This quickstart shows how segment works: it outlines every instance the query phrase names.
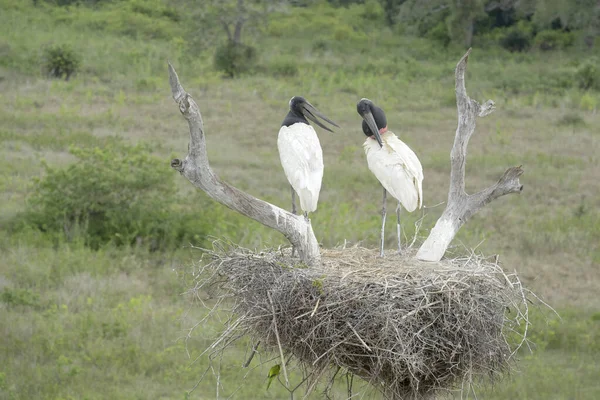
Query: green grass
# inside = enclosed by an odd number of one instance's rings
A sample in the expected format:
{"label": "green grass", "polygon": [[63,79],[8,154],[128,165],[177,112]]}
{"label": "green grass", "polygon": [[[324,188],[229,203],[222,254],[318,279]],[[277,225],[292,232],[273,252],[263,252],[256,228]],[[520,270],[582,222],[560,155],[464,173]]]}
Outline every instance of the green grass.
{"label": "green grass", "polygon": [[[187,343],[181,339],[206,312],[184,295],[198,252],[183,247],[155,254],[136,248],[105,246],[94,252],[79,242],[56,241],[35,230],[13,231],[8,226],[24,210],[33,190],[32,179],[44,175],[43,161],[55,168],[75,162],[69,147],[105,146],[111,143],[148,143],[167,169],[172,158],[185,155],[188,139],[187,128],[170,96],[165,60],[173,62],[186,89],[195,97],[203,113],[211,165],[223,179],[251,194],[288,209],[289,187],[279,163],[275,139],[290,97],[301,94],[343,127],[333,134],[319,131],[326,166],[318,212],[311,217],[317,238],[326,248],[348,241],[376,247],[379,227],[380,186],[366,167],[362,146],[364,139],[354,105],[362,97],[370,97],[387,111],[389,126],[418,153],[425,171],[424,197],[427,208],[420,236],[426,234],[442,211],[447,194],[450,150],[456,125],[452,69],[464,50],[450,46],[447,50],[425,39],[397,36],[386,28],[360,30],[364,10],[359,6],[339,14],[324,4],[273,17],[251,41],[260,51],[256,71],[231,81],[212,68],[212,49],[193,50],[185,13],[158,0],[115,2],[94,10],[85,7],[63,8],[0,0],[0,322],[0,399],[185,399],[209,365],[206,356],[193,363],[223,326],[217,319],[195,330]],[[512,54],[496,48],[474,48],[470,61],[466,87],[473,98],[496,101],[497,112],[479,121],[467,159],[467,191],[474,192],[494,183],[508,166],[523,164],[523,194],[504,197],[487,206],[458,232],[453,253],[477,246],[484,254],[499,254],[507,270],[516,270],[527,285],[561,313],[563,321],[535,316],[532,338],[537,344],[532,355],[523,351],[518,373],[476,393],[480,399],[594,399],[600,396],[598,271],[600,260],[599,114],[600,92],[578,90],[576,70],[591,54],[567,52]],[[281,235],[211,202],[174,172],[178,194],[192,196],[182,207],[189,213],[195,200],[219,217],[208,233],[255,249],[287,243]],[[44,79],[41,68],[42,51],[49,45],[67,43],[82,56],[82,70],[68,82]],[[285,398],[287,393],[276,384],[265,393],[268,365],[251,371],[236,398]],[[247,354],[242,346],[229,352],[222,361],[222,394],[231,394],[248,371],[239,369]],[[216,380],[210,371],[189,399],[215,399]],[[403,214],[404,231],[409,237],[422,213]],[[394,247],[394,220],[388,219],[387,247]]]}

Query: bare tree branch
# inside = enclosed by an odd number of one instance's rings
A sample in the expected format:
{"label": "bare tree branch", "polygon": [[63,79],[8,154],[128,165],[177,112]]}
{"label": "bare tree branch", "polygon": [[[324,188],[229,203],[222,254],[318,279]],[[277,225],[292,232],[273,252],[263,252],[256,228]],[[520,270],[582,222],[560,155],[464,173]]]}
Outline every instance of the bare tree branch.
{"label": "bare tree branch", "polygon": [[458,63],[455,72],[455,86],[458,114],[458,124],[453,147],[451,151],[451,165],[450,184],[447,207],[436,223],[430,234],[417,253],[417,258],[427,261],[440,261],[450,243],[462,225],[473,215],[492,200],[509,193],[520,193],[523,188],[519,181],[519,177],[523,172],[522,166],[509,168],[496,184],[472,195],[468,195],[465,191],[465,170],[468,142],[475,130],[477,117],[485,117],[494,111],[495,105],[493,101],[489,100],[482,105],[468,97],[465,85],[465,75],[468,58],[471,50],[470,48]]}
{"label": "bare tree branch", "polygon": [[233,40],[229,26],[228,22],[224,19],[221,17],[219,18],[222,26],[227,35],[228,41],[230,42]]}
{"label": "bare tree branch", "polygon": [[169,63],[169,78],[174,100],[178,103],[180,111],[188,122],[190,134],[190,141],[188,149],[188,154],[184,160],[175,159],[171,160],[171,167],[178,171],[195,186],[205,192],[216,201],[283,234],[298,251],[301,260],[307,264],[312,265],[320,261],[320,255],[318,243],[314,235],[310,221],[306,221],[304,217],[295,215],[269,203],[258,199],[222,181],[212,170],[208,161],[203,123],[200,111],[194,100],[183,88],[173,66]]}

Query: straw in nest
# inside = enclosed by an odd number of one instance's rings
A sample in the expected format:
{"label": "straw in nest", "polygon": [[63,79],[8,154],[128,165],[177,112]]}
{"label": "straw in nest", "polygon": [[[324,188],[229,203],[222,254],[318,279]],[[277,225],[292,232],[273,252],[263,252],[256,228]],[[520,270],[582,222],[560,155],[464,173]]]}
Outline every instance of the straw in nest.
{"label": "straw in nest", "polygon": [[322,251],[322,265],[308,268],[292,257],[288,249],[256,253],[236,246],[222,251],[210,251],[211,261],[205,266],[194,290],[210,292],[231,305],[232,317],[226,330],[205,352],[212,353],[222,352],[240,337],[250,336],[280,357],[287,382],[286,366],[291,358],[303,369],[306,396],[324,376],[334,376],[340,368],[367,381],[389,399],[426,399],[446,391],[459,389],[482,378],[494,378],[510,370],[511,361],[516,352],[527,340],[529,290],[524,289],[516,274],[506,274],[498,263],[476,255],[433,263],[419,262],[410,253],[379,258],[376,251],[358,247]]}

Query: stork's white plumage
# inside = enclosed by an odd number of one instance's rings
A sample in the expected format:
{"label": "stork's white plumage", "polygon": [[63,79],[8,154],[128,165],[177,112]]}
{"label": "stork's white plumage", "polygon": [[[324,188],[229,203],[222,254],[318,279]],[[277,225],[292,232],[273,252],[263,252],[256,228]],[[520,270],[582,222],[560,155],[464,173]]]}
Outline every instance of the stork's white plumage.
{"label": "stork's white plumage", "polygon": [[383,186],[394,198],[398,200],[407,211],[412,212],[416,209],[422,207],[422,188],[423,172],[421,164],[418,158],[414,152],[392,132],[388,131],[380,135],[383,144],[383,148],[375,139],[367,138],[363,146],[366,154],[367,162],[369,168]]}
{"label": "stork's white plumage", "polygon": [[397,229],[398,251],[401,251],[400,205],[410,212],[422,206],[422,192],[423,170],[419,159],[411,149],[387,128],[387,119],[382,109],[374,105],[372,101],[362,98],[357,105],[357,111],[363,119],[362,128],[367,138],[364,145],[368,166],[384,188],[383,197],[380,256],[384,256],[384,239],[386,212],[386,195],[388,191],[399,203],[396,209],[397,219]]}
{"label": "stork's white plumage", "polygon": [[305,212],[314,212],[317,207],[324,169],[323,155],[319,140],[313,126],[298,122],[290,126],[282,126],[279,133],[277,142],[281,163],[287,178],[300,200],[300,207]]}
{"label": "stork's white plumage", "polygon": [[316,211],[324,170],[323,155],[319,140],[313,127],[309,125],[308,118],[317,125],[329,131],[332,131],[317,119],[318,117],[337,127],[337,125],[322,114],[303,97],[295,96],[289,101],[289,111],[280,128],[278,139],[278,147],[281,163],[286,176],[292,187],[292,212],[296,213],[295,196],[296,192],[300,199],[300,205],[308,222],[308,212]]}

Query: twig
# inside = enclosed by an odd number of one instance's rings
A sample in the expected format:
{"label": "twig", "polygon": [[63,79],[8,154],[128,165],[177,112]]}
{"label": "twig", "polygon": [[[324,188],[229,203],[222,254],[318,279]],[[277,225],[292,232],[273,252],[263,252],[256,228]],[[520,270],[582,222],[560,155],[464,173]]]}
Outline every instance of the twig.
{"label": "twig", "polygon": [[250,355],[246,362],[242,365],[243,368],[247,368],[251,362],[254,356],[257,352],[257,350],[261,342],[259,340],[253,347]]}
{"label": "twig", "polygon": [[269,291],[267,291],[267,295],[272,309],[273,316],[273,320],[272,322],[274,331],[276,336],[278,347],[280,354],[286,385],[287,388],[289,388],[289,381],[287,373],[286,363],[278,331],[276,317],[276,313],[273,302],[272,297]]}
{"label": "twig", "polygon": [[355,335],[366,349],[371,352],[373,351],[371,349],[364,341],[348,321],[346,321],[347,326],[352,330]]}

